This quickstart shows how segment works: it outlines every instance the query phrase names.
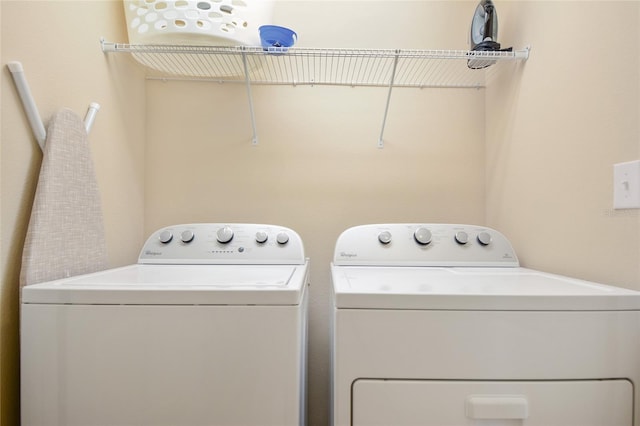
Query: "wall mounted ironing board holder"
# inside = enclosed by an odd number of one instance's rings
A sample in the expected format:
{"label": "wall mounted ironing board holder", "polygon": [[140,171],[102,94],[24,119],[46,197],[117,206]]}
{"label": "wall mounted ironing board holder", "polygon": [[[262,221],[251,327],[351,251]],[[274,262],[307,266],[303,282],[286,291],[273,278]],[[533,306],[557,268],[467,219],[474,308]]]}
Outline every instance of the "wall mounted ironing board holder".
{"label": "wall mounted ironing board holder", "polygon": [[[35,137],[41,149],[44,149],[44,145],[46,140],[46,131],[33,98],[25,76],[23,67],[21,63],[17,61],[13,61],[6,64],[12,76],[29,122]],[[91,129],[97,113],[100,108],[98,103],[92,102],[89,106],[84,121],[84,126],[88,134]]]}

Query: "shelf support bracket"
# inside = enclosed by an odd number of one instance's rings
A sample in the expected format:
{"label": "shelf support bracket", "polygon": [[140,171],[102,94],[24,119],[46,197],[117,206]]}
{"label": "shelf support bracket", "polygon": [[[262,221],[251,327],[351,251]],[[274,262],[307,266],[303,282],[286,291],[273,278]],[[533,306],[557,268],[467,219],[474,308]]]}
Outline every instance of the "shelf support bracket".
{"label": "shelf support bracket", "polygon": [[399,59],[400,50],[396,50],[394,60],[393,66],[386,103],[382,124],[380,135],[378,141],[378,148],[380,149],[384,148],[384,142],[383,137],[386,124],[389,107],[390,103],[391,95],[394,84],[397,66]]}
{"label": "shelf support bracket", "polygon": [[252,145],[254,146],[258,145],[258,141],[256,127],[254,108],[250,81],[249,74],[247,54],[244,48],[242,54],[245,77],[245,83],[248,97],[250,116],[252,128]]}

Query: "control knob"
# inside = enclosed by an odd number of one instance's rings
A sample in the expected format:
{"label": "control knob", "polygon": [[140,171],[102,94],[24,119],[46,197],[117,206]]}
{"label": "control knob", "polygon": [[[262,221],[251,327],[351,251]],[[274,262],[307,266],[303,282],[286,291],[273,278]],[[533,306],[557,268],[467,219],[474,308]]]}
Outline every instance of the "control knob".
{"label": "control knob", "polygon": [[225,244],[229,242],[233,239],[234,233],[232,229],[228,226],[224,226],[223,228],[218,229],[217,234],[217,241],[223,244]]}
{"label": "control knob", "polygon": [[378,234],[378,239],[380,243],[385,244],[385,245],[390,243],[391,242],[392,236],[390,232],[388,231],[383,231]]}
{"label": "control knob", "polygon": [[276,239],[277,243],[283,245],[289,242],[289,237],[287,233],[285,232],[281,232],[277,234]]}
{"label": "control knob", "polygon": [[256,237],[256,242],[261,243],[259,244],[265,243],[268,239],[268,234],[264,231],[257,231],[256,234],[255,239]]}
{"label": "control knob", "polygon": [[422,245],[427,245],[431,242],[432,238],[432,234],[430,230],[424,227],[420,227],[414,231],[414,238],[416,242]]}
{"label": "control knob", "polygon": [[166,244],[170,242],[172,240],[173,236],[173,234],[168,230],[163,230],[159,235],[159,240],[162,244]]}
{"label": "control knob", "polygon": [[194,234],[191,230],[186,230],[181,233],[181,241],[184,243],[189,243],[192,241],[193,241],[195,235]]}
{"label": "control knob", "polygon": [[492,239],[491,234],[485,231],[478,233],[477,239],[480,244],[484,246],[486,246],[490,244]]}
{"label": "control knob", "polygon": [[455,238],[456,242],[462,245],[467,244],[468,240],[468,236],[467,232],[463,231],[459,231],[455,234]]}

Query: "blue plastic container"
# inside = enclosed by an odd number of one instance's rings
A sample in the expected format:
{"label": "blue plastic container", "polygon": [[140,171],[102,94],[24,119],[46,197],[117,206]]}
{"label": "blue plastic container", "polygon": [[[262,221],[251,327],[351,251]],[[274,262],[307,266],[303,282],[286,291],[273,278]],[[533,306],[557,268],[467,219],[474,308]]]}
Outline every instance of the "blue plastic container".
{"label": "blue plastic container", "polygon": [[272,48],[277,48],[271,50],[282,51],[286,51],[286,48],[293,46],[297,40],[297,34],[291,29],[279,26],[271,25],[259,26],[259,30],[262,46],[265,50],[269,50]]}

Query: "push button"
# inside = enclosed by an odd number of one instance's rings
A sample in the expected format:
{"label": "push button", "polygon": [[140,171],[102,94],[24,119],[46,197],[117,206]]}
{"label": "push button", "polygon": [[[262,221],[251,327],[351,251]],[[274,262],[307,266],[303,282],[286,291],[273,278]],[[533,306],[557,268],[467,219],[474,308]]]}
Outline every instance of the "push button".
{"label": "push button", "polygon": [[456,242],[462,245],[467,244],[468,240],[468,235],[467,233],[463,231],[460,231],[455,234],[455,238]]}
{"label": "push button", "polygon": [[181,233],[181,241],[185,243],[189,243],[189,242],[193,241],[194,237],[194,233],[190,230],[186,230]]}
{"label": "push button", "polygon": [[491,234],[485,231],[478,233],[477,239],[480,244],[484,246],[486,246],[490,244],[492,240]]}
{"label": "push button", "polygon": [[173,234],[168,230],[163,230],[159,235],[159,240],[162,244],[166,244],[170,242],[172,240],[173,236]]}
{"label": "push button", "polygon": [[384,231],[378,234],[378,239],[380,243],[385,244],[385,245],[390,243],[392,238],[392,236],[390,232],[388,231]]}

